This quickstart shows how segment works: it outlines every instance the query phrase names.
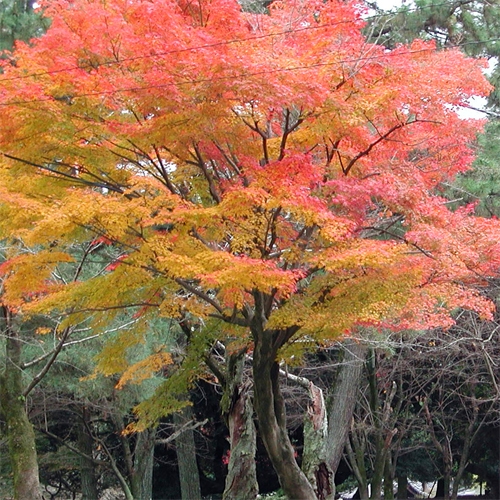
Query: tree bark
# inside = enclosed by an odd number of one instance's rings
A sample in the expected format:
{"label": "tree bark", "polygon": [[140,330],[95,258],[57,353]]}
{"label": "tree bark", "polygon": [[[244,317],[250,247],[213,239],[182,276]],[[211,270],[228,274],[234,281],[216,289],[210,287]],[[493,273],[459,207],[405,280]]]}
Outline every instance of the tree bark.
{"label": "tree bark", "polygon": [[436,496],[435,498],[441,498],[445,500],[450,500],[451,473],[452,474],[453,461],[450,438],[445,432],[443,438],[443,442],[440,442],[434,428],[434,423],[433,418],[430,412],[427,399],[424,399],[423,404],[423,408],[431,439],[436,449],[441,455],[443,462],[443,476],[438,480]]}
{"label": "tree bark", "polygon": [[[351,439],[346,440],[346,453],[350,467],[358,484],[358,492],[360,500],[368,500],[369,496],[368,491],[368,478],[365,463],[365,446],[360,441],[353,430],[351,434]],[[351,445],[351,440],[352,438],[353,445]]]}
{"label": "tree bark", "polygon": [[86,407],[82,407],[82,421],[78,429],[78,442],[77,440],[78,449],[83,455],[79,457],[80,465],[82,500],[94,500],[98,498],[97,479],[95,471],[95,463],[88,457],[92,457],[93,453],[93,438],[90,431],[90,415],[89,411]]}
{"label": "tree bark", "polygon": [[406,474],[402,473],[398,476],[397,480],[398,482],[397,499],[400,500],[406,500],[408,497],[408,478]]}
{"label": "tree bark", "polygon": [[[449,479],[448,482],[445,477],[442,477],[438,479],[437,484],[435,500],[443,500],[445,497],[445,493],[448,488],[449,492]],[[447,489],[446,485],[448,485]]]}
{"label": "tree bark", "polygon": [[152,499],[153,479],[154,451],[155,443],[156,429],[148,429],[136,434],[136,441],[134,449],[134,454],[133,467],[130,479],[131,489],[134,500],[148,500]]}
{"label": "tree bark", "polygon": [[258,354],[254,352],[254,373],[255,407],[258,418],[259,430],[270,459],[277,474],[282,488],[289,499],[298,498],[302,500],[316,500],[316,496],[312,487],[296,462],[295,453],[287,433],[284,415],[284,402],[279,387],[279,366],[275,361],[262,360]]}
{"label": "tree bark", "polygon": [[384,473],[383,496],[384,500],[394,500],[394,488],[393,490],[394,477],[392,472],[391,459],[391,455],[389,450],[386,457],[386,461]]}
{"label": "tree bark", "polygon": [[[328,433],[326,441],[326,445],[327,461],[334,477],[339,465],[346,444],[353,415],[358,395],[358,390],[360,382],[367,350],[365,345],[350,339],[346,339],[342,344],[344,352],[342,363],[340,369],[332,394],[330,407],[328,417]],[[334,479],[331,484],[335,484]]]}
{"label": "tree bark", "polygon": [[258,292],[254,294],[255,300],[255,310],[250,325],[254,343],[253,369],[254,385],[254,401],[260,435],[262,439],[271,462],[277,474],[282,488],[286,496],[291,499],[310,500],[316,500],[316,495],[312,486],[298,465],[295,457],[295,453],[287,432],[284,400],[279,385],[279,366],[276,360],[278,350],[293,333],[286,331],[273,331],[265,329],[266,320],[265,315],[265,300],[262,294]]}
{"label": "tree bark", "polygon": [[[113,455],[103,442],[100,443],[106,451],[111,466],[121,486],[127,500],[143,500],[143,498],[150,499],[152,492],[152,472],[155,430],[146,430],[135,435],[135,447],[132,449],[130,437],[124,434],[125,427],[125,423],[123,415],[120,410],[114,397],[112,401],[115,406],[111,409],[111,415],[118,435],[121,443],[121,458],[125,467],[122,474]],[[144,474],[144,479],[141,474]]]}
{"label": "tree bark", "polygon": [[42,500],[39,478],[38,464],[34,430],[26,411],[23,393],[23,385],[21,365],[21,342],[10,312],[6,307],[1,307],[3,328],[6,339],[6,357],[4,373],[0,376],[0,404],[6,423],[6,432],[8,439],[10,461],[13,473],[14,500]]}
{"label": "tree bark", "polygon": [[255,457],[256,449],[256,431],[253,416],[253,407],[249,393],[251,385],[248,381],[243,383],[243,373],[246,350],[227,356],[227,368],[225,376],[224,391],[222,406],[223,413],[229,430],[230,450],[228,469],[223,496],[223,500],[248,500],[255,499],[258,494],[258,488]]}
{"label": "tree bark", "polygon": [[477,402],[473,402],[473,413],[469,421],[467,428],[464,433],[464,441],[460,455],[457,471],[455,475],[452,488],[451,499],[453,500],[457,500],[459,487],[466,468],[469,461],[469,457],[472,445],[476,434],[474,431],[478,422],[479,406],[478,408]]}
{"label": "tree bark", "polygon": [[[201,495],[199,473],[197,464],[194,437],[194,432],[191,428],[183,432],[175,439],[179,471],[179,476],[181,491],[181,496],[182,500],[201,500]],[[192,410],[190,406],[186,406],[181,412],[174,413],[173,418],[175,424],[180,427],[187,422],[192,420]]]}
{"label": "tree bark", "polygon": [[319,500],[333,500],[335,496],[335,489],[333,481],[333,473],[328,463],[326,451],[327,439],[328,421],[324,398],[322,390],[310,381],[308,381],[308,388],[310,400],[307,410],[304,425],[304,445],[302,469],[313,487]]}

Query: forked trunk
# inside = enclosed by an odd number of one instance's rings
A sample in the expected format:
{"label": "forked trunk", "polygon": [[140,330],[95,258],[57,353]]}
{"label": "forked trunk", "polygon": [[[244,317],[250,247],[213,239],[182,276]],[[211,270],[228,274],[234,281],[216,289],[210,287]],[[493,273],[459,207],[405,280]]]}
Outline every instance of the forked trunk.
{"label": "forked trunk", "polygon": [[286,496],[291,499],[310,500],[316,500],[316,493],[297,463],[294,450],[287,433],[284,401],[279,386],[279,365],[275,360],[277,352],[273,332],[264,330],[258,319],[253,322],[252,332],[254,339],[253,375],[254,379],[254,401],[260,435],[265,446],[271,462],[278,476],[282,488]]}

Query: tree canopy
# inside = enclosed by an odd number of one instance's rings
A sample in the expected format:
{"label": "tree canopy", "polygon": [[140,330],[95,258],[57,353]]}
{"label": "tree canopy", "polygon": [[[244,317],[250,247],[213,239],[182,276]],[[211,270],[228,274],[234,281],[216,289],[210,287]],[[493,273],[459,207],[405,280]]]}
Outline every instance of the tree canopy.
{"label": "tree canopy", "polygon": [[[479,121],[461,119],[456,111],[472,96],[485,96],[492,89],[482,74],[483,62],[467,58],[456,49],[436,51],[434,42],[417,41],[389,49],[367,42],[362,33],[364,9],[356,2],[283,1],[271,3],[268,14],[246,13],[232,0],[157,2],[137,1],[53,0],[45,8],[53,23],[41,39],[19,46],[0,79],[1,235],[19,242],[0,269],[3,280],[3,304],[24,314],[54,311],[65,315],[61,328],[89,318],[94,329],[104,328],[124,309],[131,309],[138,321],[101,355],[101,369],[108,375],[127,369],[126,351],[146,336],[149,318],[159,315],[191,322],[212,332],[207,338],[228,338],[253,350],[256,409],[260,422],[282,427],[282,399],[275,383],[277,359],[300,354],[308,345],[324,345],[361,327],[420,329],[452,325],[451,310],[462,306],[490,318],[492,305],[475,287],[498,271],[500,223],[473,215],[472,206],[452,211],[440,191],[441,184],[470,169]],[[53,269],[73,259],[67,248],[79,240],[114,246],[121,253],[102,275],[61,285],[50,278]],[[278,433],[262,437],[285,490],[309,499],[312,491],[299,476],[291,445],[277,445]],[[161,350],[137,367],[136,373],[158,370],[172,358]]]}

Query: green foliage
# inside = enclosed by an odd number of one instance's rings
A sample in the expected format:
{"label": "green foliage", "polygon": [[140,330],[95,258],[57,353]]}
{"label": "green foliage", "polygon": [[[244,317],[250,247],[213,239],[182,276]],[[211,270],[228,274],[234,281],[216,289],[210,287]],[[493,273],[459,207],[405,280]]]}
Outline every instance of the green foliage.
{"label": "green foliage", "polygon": [[178,411],[190,404],[186,399],[186,395],[198,379],[207,373],[207,367],[200,361],[206,358],[206,354],[219,334],[220,321],[214,321],[192,332],[184,353],[181,354],[177,364],[167,367],[165,382],[158,386],[153,396],[138,405],[134,410],[139,421],[129,428],[140,431],[157,424],[161,418]]}
{"label": "green foliage", "polygon": [[16,40],[29,41],[31,38],[41,36],[50,24],[47,18],[43,18],[40,11],[35,12],[33,6],[33,0],[0,0],[0,51],[5,50],[10,50],[13,46]]}
{"label": "green foliage", "polygon": [[500,217],[500,120],[494,118],[486,125],[484,133],[478,137],[478,155],[474,165],[475,169],[458,176],[452,184],[445,185],[446,196],[451,200],[451,206],[455,208],[471,204],[475,204],[475,212],[479,215],[485,217]]}
{"label": "green foliage", "polygon": [[270,5],[271,1],[267,0],[238,0],[243,10],[247,12],[258,13],[264,13],[267,11],[267,7]]}
{"label": "green foliage", "polygon": [[403,473],[413,480],[423,482],[433,482],[439,475],[439,457],[433,449],[427,434],[421,431],[417,431],[410,434],[408,438],[404,440],[403,446],[408,448],[410,451],[402,454],[398,459],[397,466],[397,474]]}

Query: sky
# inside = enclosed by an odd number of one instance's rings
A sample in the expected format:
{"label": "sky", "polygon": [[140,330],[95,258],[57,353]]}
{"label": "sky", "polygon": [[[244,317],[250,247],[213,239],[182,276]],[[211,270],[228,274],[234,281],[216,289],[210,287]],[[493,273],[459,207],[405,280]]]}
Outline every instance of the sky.
{"label": "sky", "polygon": [[376,0],[377,5],[381,8],[385,10],[389,10],[393,7],[397,7],[401,5],[403,3],[412,3],[410,2],[404,2],[401,0]]}

